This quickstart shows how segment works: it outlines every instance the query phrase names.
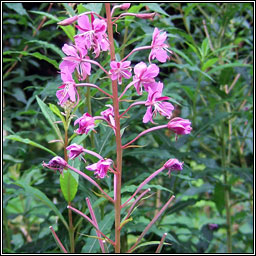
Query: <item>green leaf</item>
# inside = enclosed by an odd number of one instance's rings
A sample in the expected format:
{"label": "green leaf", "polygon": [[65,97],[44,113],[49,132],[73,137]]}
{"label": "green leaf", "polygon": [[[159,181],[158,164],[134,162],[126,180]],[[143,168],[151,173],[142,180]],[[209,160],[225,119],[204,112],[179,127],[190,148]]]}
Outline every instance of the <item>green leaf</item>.
{"label": "green leaf", "polygon": [[48,152],[49,153],[55,156],[58,155],[49,149],[31,140],[26,138],[26,139],[23,138],[17,135],[9,135],[4,138],[7,139],[8,139],[16,141],[23,143],[28,144],[32,146],[37,147]]}
{"label": "green leaf", "polygon": [[[172,193],[174,192],[160,185],[151,185],[147,184],[141,189],[144,190],[145,190],[149,188],[154,188],[158,190],[168,191],[168,192]],[[131,192],[132,194],[137,188],[137,186],[133,185],[127,185],[129,186],[124,186],[121,191],[121,193],[127,192]]]}
{"label": "green leaf", "polygon": [[184,17],[187,17],[193,8],[197,6],[197,3],[191,3],[193,4],[188,3],[186,7],[184,9]]}
{"label": "green leaf", "polygon": [[26,56],[32,56],[41,60],[44,60],[51,64],[57,69],[59,69],[59,66],[57,62],[56,61],[56,60],[51,59],[42,54],[38,52],[31,53],[24,51],[6,51],[2,54],[5,55],[20,54]]}
{"label": "green leaf", "polygon": [[13,184],[15,184],[23,188],[28,195],[32,196],[40,201],[45,205],[55,212],[55,213],[60,219],[63,223],[67,229],[69,229],[68,225],[63,216],[61,213],[50,199],[42,192],[38,189],[33,187],[28,184],[27,184],[22,181],[18,181]]}
{"label": "green leaf", "polygon": [[182,85],[181,88],[183,88],[186,93],[191,100],[193,101],[196,95],[194,92],[194,90],[193,90],[188,86],[186,86]]}
{"label": "green leaf", "polygon": [[202,43],[201,48],[202,60],[203,62],[206,57],[208,53],[209,47],[209,42],[208,38],[205,38]]}
{"label": "green leaf", "polygon": [[8,8],[13,10],[19,14],[20,15],[27,15],[28,17],[28,13],[27,12],[23,7],[22,3],[5,3],[5,4]]}
{"label": "green leaf", "polygon": [[69,25],[67,26],[60,26],[61,28],[66,34],[72,42],[74,42],[75,30],[73,26]]}
{"label": "green leaf", "polygon": [[193,51],[199,58],[201,57],[199,53],[197,48],[192,44],[186,41],[185,42]]}
{"label": "green leaf", "polygon": [[[168,211],[168,215],[169,214],[180,211],[181,210],[187,207],[195,204],[199,199],[195,200],[197,199],[189,199],[187,200],[183,200],[176,203],[170,208],[166,211]],[[166,214],[167,216],[167,213]]]}
{"label": "green leaf", "polygon": [[215,73],[215,72],[226,68],[235,67],[248,67],[252,68],[252,65],[248,64],[246,64],[235,62],[237,63],[230,63],[221,65],[214,68],[209,71],[208,74]]}
{"label": "green leaf", "polygon": [[48,48],[52,50],[60,56],[61,58],[65,56],[63,52],[57,47],[53,44],[49,43],[45,41],[39,40],[32,40],[25,42],[28,43],[34,43],[46,48]]}
{"label": "green leaf", "polygon": [[54,124],[55,120],[56,122],[55,117],[48,106],[41,100],[40,100],[38,96],[36,96],[36,99],[43,113],[43,114],[56,133],[58,137],[62,142],[63,140],[60,130],[59,129],[59,128],[55,122]]}
{"label": "green leaf", "polygon": [[81,2],[78,6],[77,4],[77,10],[78,14],[80,14],[86,12],[87,10]]}
{"label": "green leaf", "polygon": [[190,60],[188,56],[184,54],[185,53],[175,48],[171,48],[171,50],[172,50],[184,59],[185,59],[187,63],[188,63],[192,66],[196,66],[195,65],[192,61],[193,60]]}
{"label": "green leaf", "polygon": [[53,113],[57,115],[57,116],[61,118],[62,122],[65,122],[65,119],[61,113],[59,109],[56,105],[49,103],[49,107]]}
{"label": "green leaf", "polygon": [[60,182],[61,190],[65,199],[67,202],[71,202],[74,198],[77,192],[78,188],[78,183],[69,170],[64,170],[63,173],[63,175],[60,175]]}
{"label": "green leaf", "polygon": [[[102,219],[99,223],[99,230],[106,235],[111,232],[113,224],[115,219],[114,215],[114,211],[111,211],[110,213],[104,216],[103,221]],[[97,239],[91,238],[87,240],[87,242],[82,249],[81,253],[97,253],[100,249],[99,243],[98,243]],[[95,229],[93,229],[92,228],[91,235],[96,235]],[[94,203],[93,206],[94,210],[95,209],[94,207]]]}
{"label": "green leaf", "polygon": [[158,3],[144,3],[146,4],[142,4],[146,7],[146,5],[149,9],[157,13],[163,14],[164,15],[169,16],[169,14],[164,11],[160,6]]}
{"label": "green leaf", "polygon": [[[131,13],[139,13],[140,9],[144,7],[144,5],[142,4],[138,4],[140,5],[135,5],[131,6],[127,11],[126,9],[126,12]],[[130,23],[136,18],[133,16],[128,16],[126,17],[125,18],[125,27],[129,27]]]}
{"label": "green leaf", "polygon": [[210,126],[216,123],[225,118],[227,121],[229,116],[230,118],[231,114],[230,113],[224,112],[225,113],[222,112],[218,113],[215,117],[210,119],[210,121],[206,121],[205,119],[204,124],[204,125],[192,135],[195,137],[203,131],[207,129]]}
{"label": "green leaf", "polygon": [[100,14],[103,4],[104,3],[90,3],[83,6],[85,7],[85,8],[98,14]]}
{"label": "green leaf", "polygon": [[21,163],[24,161],[21,159],[17,159],[12,156],[8,154],[3,154],[3,161],[8,161],[16,163]]}
{"label": "green leaf", "polygon": [[38,11],[29,11],[29,12],[37,14],[44,16],[45,16],[50,19],[55,21],[58,22],[61,20],[55,16],[52,15],[46,12]]}
{"label": "green leaf", "polygon": [[67,3],[64,3],[62,4],[68,13],[69,14],[72,16],[75,16],[76,14],[72,7]]}
{"label": "green leaf", "polygon": [[[156,245],[160,244],[160,241],[151,241],[149,242],[145,242],[138,245],[132,250],[130,251],[131,253],[135,251],[137,249],[141,247],[152,245]],[[164,242],[163,245],[170,245],[172,244],[168,243]]]}
{"label": "green leaf", "polygon": [[220,183],[217,183],[214,188],[213,198],[212,199],[215,203],[218,210],[220,214],[221,216],[222,214],[222,212],[225,207],[225,200],[223,200],[225,196],[225,190],[224,186]]}
{"label": "green leaf", "polygon": [[213,58],[208,60],[203,64],[202,69],[202,71],[204,71],[208,68],[212,66],[212,65],[218,61],[218,58]]}

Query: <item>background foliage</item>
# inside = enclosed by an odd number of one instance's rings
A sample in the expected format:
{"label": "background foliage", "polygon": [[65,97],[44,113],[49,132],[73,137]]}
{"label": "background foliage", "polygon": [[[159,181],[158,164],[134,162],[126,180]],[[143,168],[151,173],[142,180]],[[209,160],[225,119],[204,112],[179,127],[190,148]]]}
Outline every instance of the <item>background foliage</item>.
{"label": "background foliage", "polygon": [[[253,58],[253,6],[249,3],[154,3],[142,4],[134,3],[128,11],[135,12],[150,10],[158,13],[154,20],[148,21],[131,18],[119,22],[115,36],[118,56],[122,57],[135,47],[149,45],[154,26],[167,31],[169,44],[173,54],[170,61],[160,65],[160,77],[165,86],[163,93],[171,98],[176,107],[175,115],[192,120],[193,132],[188,136],[180,136],[177,141],[169,132],[160,130],[141,138],[138,142],[143,148],[129,149],[124,151],[123,196],[128,197],[139,183],[171,157],[175,157],[184,162],[185,168],[181,173],[173,173],[169,179],[165,172],[150,183],[154,195],[144,200],[133,214],[133,220],[123,228],[122,238],[123,248],[129,248],[148,223],[170,196],[170,192],[175,194],[176,200],[146,236],[147,246],[138,248],[136,252],[150,253],[155,251],[154,241],[159,241],[164,232],[168,233],[166,241],[172,246],[163,246],[163,253],[227,253],[227,230],[231,231],[232,253],[253,253],[253,98],[252,66]],[[4,189],[3,202],[4,252],[22,253],[53,253],[59,251],[48,227],[53,225],[64,245],[68,248],[68,237],[65,227],[67,216],[65,196],[61,193],[59,175],[42,168],[42,162],[47,161],[54,155],[63,155],[63,147],[57,143],[48,143],[63,134],[63,127],[54,123],[62,109],[57,105],[55,93],[61,82],[57,67],[63,56],[61,49],[64,43],[70,43],[75,31],[73,26],[59,28],[56,23],[71,15],[89,10],[93,10],[104,15],[103,3],[95,4],[3,3],[3,37],[4,115],[3,126],[6,137],[3,143],[3,181]],[[84,212],[88,211],[84,200],[86,196],[90,197],[95,209],[101,230],[112,237],[112,227],[114,222],[113,209],[97,196],[87,182],[74,178],[73,205]],[[100,125],[95,135],[83,136],[80,142],[89,149],[93,149],[106,157],[112,157],[115,151],[114,140],[110,128]],[[99,246],[95,239],[84,236],[96,234],[89,224],[74,215],[74,222],[77,228],[76,237],[76,252],[86,253],[99,251]],[[124,121],[124,143],[149,126],[141,123],[146,108],[137,108],[128,113],[133,117]],[[90,92],[93,116],[99,114],[108,102],[93,88]],[[88,110],[88,100],[84,100],[76,111],[78,117]],[[145,59],[145,53],[137,52],[132,59],[133,64]],[[97,82],[102,70],[94,69],[90,82]],[[111,191],[111,176],[102,182],[107,190]],[[101,61],[107,70],[109,57],[106,53]],[[210,230],[209,223],[219,224],[217,230]],[[103,79],[100,86],[109,89],[109,84]],[[84,170],[84,164],[78,161],[74,164]],[[81,89],[81,94],[88,97],[88,91]],[[79,144],[81,136],[73,139]],[[159,117],[159,124],[167,122]],[[230,226],[225,218],[230,215]],[[61,181],[63,187],[66,181]]]}

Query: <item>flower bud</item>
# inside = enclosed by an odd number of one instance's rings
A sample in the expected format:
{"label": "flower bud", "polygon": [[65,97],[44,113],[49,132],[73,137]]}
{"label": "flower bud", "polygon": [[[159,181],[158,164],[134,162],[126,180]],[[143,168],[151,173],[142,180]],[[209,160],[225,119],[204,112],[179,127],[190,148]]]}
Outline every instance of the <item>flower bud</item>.
{"label": "flower bud", "polygon": [[125,10],[129,9],[131,4],[129,3],[125,3],[121,5],[120,8],[121,10]]}
{"label": "flower bud", "polygon": [[58,170],[59,170],[61,174],[63,170],[67,165],[67,162],[62,158],[59,156],[57,156],[53,158],[49,161],[49,163],[47,164],[43,162],[43,166],[49,168],[49,169]]}
{"label": "flower bud", "polygon": [[91,129],[92,131],[95,126],[94,118],[90,115],[90,114],[86,113],[85,114],[74,122],[74,125],[79,124],[79,128],[75,130],[75,133],[80,134],[88,134],[88,133]]}
{"label": "flower bud", "polygon": [[82,146],[78,145],[75,143],[73,143],[73,144],[67,147],[66,146],[66,150],[70,151],[69,154],[69,158],[73,160],[73,159],[77,157],[82,153],[84,152],[84,148]]}
{"label": "flower bud", "polygon": [[70,25],[78,19],[78,16],[74,16],[72,17],[71,17],[57,23],[58,25],[62,26],[66,26]]}
{"label": "flower bud", "polygon": [[141,14],[138,14],[134,15],[138,18],[145,19],[153,19],[156,14],[157,13],[145,13]]}
{"label": "flower bud", "polygon": [[167,125],[168,129],[172,131],[177,134],[189,134],[191,131],[192,130],[191,123],[188,119],[184,119],[179,117],[176,117],[169,121],[169,123]]}
{"label": "flower bud", "polygon": [[174,170],[178,170],[179,171],[183,169],[183,162],[179,162],[177,159],[173,158],[174,159],[169,159],[164,165],[165,168],[169,170],[169,172],[170,172]]}

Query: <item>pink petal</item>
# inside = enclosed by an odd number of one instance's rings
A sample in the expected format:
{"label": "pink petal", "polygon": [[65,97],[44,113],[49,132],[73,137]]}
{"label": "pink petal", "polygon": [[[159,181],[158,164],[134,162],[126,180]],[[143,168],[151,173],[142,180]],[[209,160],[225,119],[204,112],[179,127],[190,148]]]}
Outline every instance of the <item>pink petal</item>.
{"label": "pink petal", "polygon": [[77,52],[77,51],[74,46],[71,46],[67,44],[64,44],[63,48],[62,46],[62,50],[67,56],[71,56],[78,57]]}
{"label": "pink petal", "polygon": [[78,18],[78,24],[83,31],[80,32],[83,32],[92,30],[92,28],[91,24],[87,15],[84,15]]}
{"label": "pink petal", "polygon": [[110,66],[112,69],[117,69],[118,67],[118,62],[114,61],[111,61]]}
{"label": "pink petal", "polygon": [[59,67],[61,71],[61,77],[64,82],[66,81],[70,81],[69,79],[73,76],[71,75],[74,71],[77,65],[78,64],[70,61],[63,60],[65,61],[62,61],[60,65],[59,66]]}
{"label": "pink petal", "polygon": [[96,171],[97,169],[97,163],[90,165],[86,167],[87,170],[92,171]]}
{"label": "pink petal", "polygon": [[143,62],[139,62],[141,63],[136,64],[134,68],[134,73],[138,76],[139,76],[144,73],[147,69],[147,65]]}
{"label": "pink petal", "polygon": [[125,62],[121,62],[121,66],[122,68],[126,68],[130,67],[131,63],[131,61],[123,61]]}
{"label": "pink petal", "polygon": [[105,21],[104,20],[96,19],[95,19],[93,23],[94,29],[96,33],[100,33],[102,34],[106,32],[107,25]]}
{"label": "pink petal", "polygon": [[148,106],[145,114],[143,118],[143,123],[148,123],[150,120],[152,123],[152,106],[149,106],[149,108]]}
{"label": "pink petal", "polygon": [[155,50],[155,55],[158,61],[163,62],[161,63],[165,63],[168,58],[169,58],[167,53],[166,51],[162,49],[157,49],[159,50]]}
{"label": "pink petal", "polygon": [[159,68],[156,64],[152,64],[148,66],[147,71],[146,71],[144,76],[142,77],[145,78],[152,78],[156,77],[159,73]]}

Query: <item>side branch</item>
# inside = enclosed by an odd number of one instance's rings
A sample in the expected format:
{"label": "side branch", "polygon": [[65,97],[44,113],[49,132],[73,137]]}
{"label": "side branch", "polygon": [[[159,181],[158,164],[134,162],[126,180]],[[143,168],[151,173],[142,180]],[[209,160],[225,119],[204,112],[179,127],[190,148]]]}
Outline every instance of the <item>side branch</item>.
{"label": "side branch", "polygon": [[167,128],[167,125],[160,125],[162,126],[157,126],[146,130],[140,133],[138,136],[128,143],[122,146],[123,149],[127,148],[127,147],[142,136],[150,132],[161,129],[166,128]]}
{"label": "side branch", "polygon": [[76,84],[76,86],[83,86],[95,88],[97,89],[106,95],[111,98],[113,98],[113,96],[106,92],[96,85],[95,84],[87,83],[78,83],[80,84]]}
{"label": "side branch", "polygon": [[137,245],[145,235],[151,227],[157,220],[162,214],[166,209],[175,197],[174,194],[162,208],[159,212],[160,213],[157,213],[153,219],[147,226],[140,236],[139,237],[135,243],[128,251],[128,253],[134,252],[133,251]]}

